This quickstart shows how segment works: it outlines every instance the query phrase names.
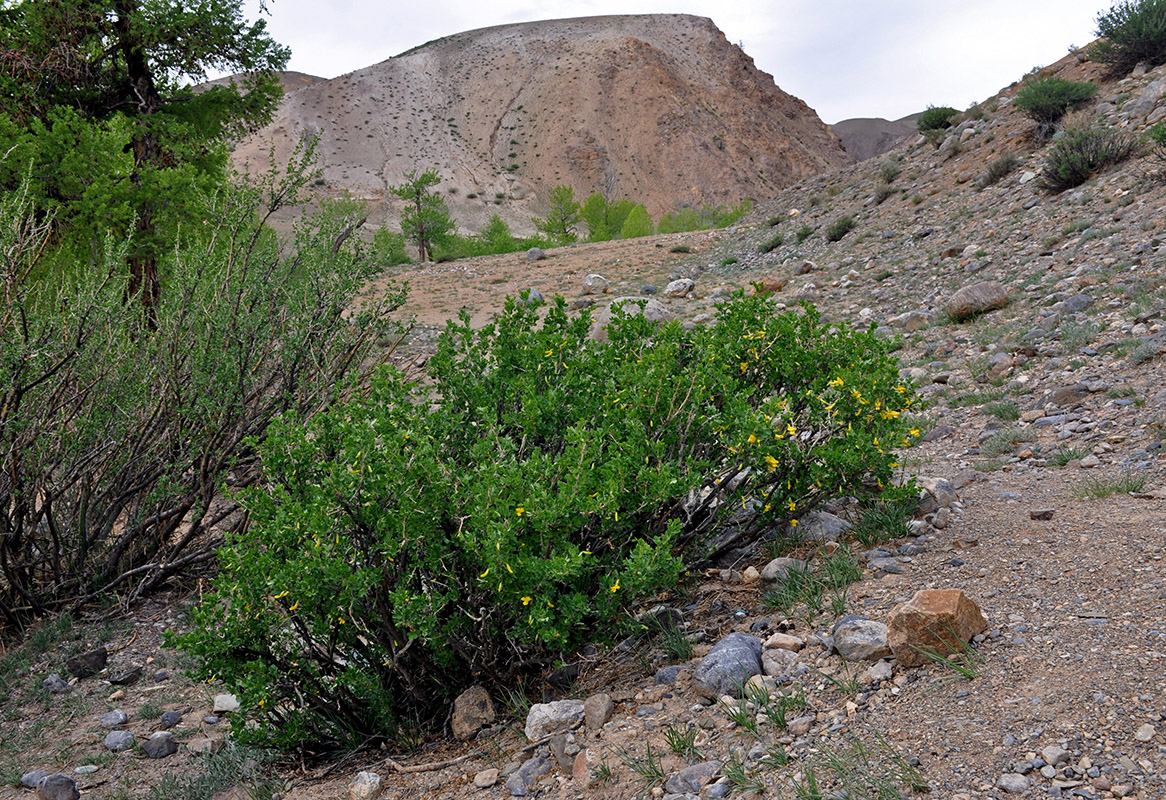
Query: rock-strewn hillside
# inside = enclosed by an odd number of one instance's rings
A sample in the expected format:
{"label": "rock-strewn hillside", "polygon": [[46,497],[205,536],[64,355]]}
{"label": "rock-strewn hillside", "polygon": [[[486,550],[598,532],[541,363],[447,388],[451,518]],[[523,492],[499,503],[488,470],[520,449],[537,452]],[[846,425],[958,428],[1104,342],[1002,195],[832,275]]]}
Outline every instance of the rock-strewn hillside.
{"label": "rock-strewn hillside", "polygon": [[473,231],[496,211],[522,231],[552,185],[568,184],[580,194],[598,191],[639,200],[655,218],[681,204],[732,203],[748,197],[761,202],[794,182],[851,162],[838,140],[805,103],[785,93],[707,18],[683,14],[595,17],[501,26],[462,33],[432,42],[365,69],[289,93],[271,125],[239,144],[235,161],[244,171],[264,170],[270,148],[285,159],[300,136],[319,135],[319,159],[327,188],[378,201],[411,169],[437,168],[453,210],[463,227]]}

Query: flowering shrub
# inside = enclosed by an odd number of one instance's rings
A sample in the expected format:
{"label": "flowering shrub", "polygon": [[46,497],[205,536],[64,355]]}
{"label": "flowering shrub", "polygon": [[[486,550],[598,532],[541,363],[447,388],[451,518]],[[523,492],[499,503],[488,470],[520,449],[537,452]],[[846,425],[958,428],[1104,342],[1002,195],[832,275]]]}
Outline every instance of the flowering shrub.
{"label": "flowering shrub", "polygon": [[272,430],[262,449],[266,483],[243,496],[252,520],[221,552],[222,575],[193,615],[193,631],[179,642],[202,659],[204,677],[219,675],[243,702],[238,735],[283,746],[327,747],[390,737],[401,713],[433,713],[471,679],[498,686],[551,663],[587,640],[614,632],[633,605],[673,586],[684,568],[707,552],[710,533],[731,517],[740,542],[797,518],[826,498],[890,481],[895,449],[915,437],[901,416],[916,399],[873,334],[831,328],[809,307],[777,316],[766,298],[737,296],[721,306],[715,326],[690,330],[617,313],[602,344],[589,339],[590,318],[569,316],[560,298],[547,310],[511,300],[496,323],[474,332],[467,319],[448,325],[429,364],[432,387],[412,385],[391,369],[380,373],[365,397],[304,422],[289,417]]}

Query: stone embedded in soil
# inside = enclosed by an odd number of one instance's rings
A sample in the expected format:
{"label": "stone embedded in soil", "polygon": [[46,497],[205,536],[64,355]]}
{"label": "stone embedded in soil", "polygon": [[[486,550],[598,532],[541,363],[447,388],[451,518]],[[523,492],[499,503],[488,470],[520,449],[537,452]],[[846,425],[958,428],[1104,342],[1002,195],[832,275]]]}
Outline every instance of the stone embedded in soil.
{"label": "stone embedded in soil", "polygon": [[536,756],[523,763],[506,781],[506,787],[513,796],[525,796],[535,784],[539,778],[549,773],[552,767],[551,762],[547,759]]}
{"label": "stone embedded in soil", "polygon": [[1007,306],[1009,299],[1008,291],[999,281],[985,281],[963,287],[952,295],[945,303],[945,310],[954,320],[961,321],[975,315]]}
{"label": "stone embedded in soil", "polygon": [[371,800],[379,796],[381,792],[382,779],[377,773],[363,771],[358,773],[348,786],[350,800]]}
{"label": "stone embedded in soil", "polygon": [[1156,734],[1156,730],[1154,726],[1148,723],[1145,723],[1138,728],[1134,736],[1135,740],[1139,742],[1148,742],[1152,740]]}
{"label": "stone embedded in soil", "polygon": [[682,298],[688,295],[695,287],[695,283],[691,279],[681,278],[672,281],[665,286],[664,293],[666,297]]}
{"label": "stone embedded in soil", "polygon": [[1030,780],[1027,776],[1015,773],[1008,773],[1000,776],[997,781],[996,786],[1008,793],[1017,794],[1022,794],[1028,791],[1030,784]]}
{"label": "stone embedded in soil", "polygon": [[67,693],[72,690],[68,683],[63,680],[59,675],[51,674],[42,682],[42,688],[46,691],[52,694],[62,694]]}
{"label": "stone embedded in soil", "polygon": [[41,778],[37,784],[37,800],[78,800],[81,796],[73,779],[65,774],[53,774]]}
{"label": "stone embedded in soil", "polygon": [[21,783],[25,788],[35,789],[41,779],[50,775],[42,770],[33,770],[22,775],[21,779]]}
{"label": "stone embedded in soil", "polygon": [[1042,509],[1032,509],[1029,513],[1030,519],[1036,521],[1045,521],[1050,520],[1054,517],[1055,510],[1051,508],[1046,508]]}
{"label": "stone embedded in soil", "polygon": [[835,648],[846,661],[878,661],[891,655],[887,637],[887,626],[880,622],[857,616],[848,616],[842,618],[835,626],[832,632]]}
{"label": "stone embedded in soil", "polygon": [[552,734],[569,730],[581,724],[585,718],[585,705],[583,701],[573,700],[562,700],[532,705],[525,724],[525,733],[529,741],[538,741]]}
{"label": "stone embedded in soil", "polygon": [[120,709],[116,709],[101,715],[98,719],[99,724],[104,728],[109,729],[125,723],[128,719],[128,715]]}
{"label": "stone embedded in soil", "polygon": [[545,251],[537,247],[531,247],[526,253],[527,260],[532,262],[544,260],[547,258]]}
{"label": "stone embedded in soil", "polygon": [[803,571],[808,569],[808,564],[804,561],[787,557],[778,557],[770,561],[763,569],[760,576],[761,589],[763,592],[775,590],[786,580],[791,570],[798,570]]}
{"label": "stone embedded in soil", "polygon": [[135,742],[135,737],[131,732],[122,730],[115,730],[106,735],[103,743],[106,748],[111,751],[118,752],[132,748]]}
{"label": "stone embedded in soil", "polygon": [[583,289],[585,294],[603,294],[610,291],[609,283],[606,278],[597,274],[593,273],[587,275],[583,281]]}
{"label": "stone embedded in soil", "polygon": [[762,656],[763,673],[767,676],[776,678],[789,676],[798,664],[797,654],[789,650],[777,649],[764,649]]}
{"label": "stone embedded in soil", "polygon": [[584,716],[587,729],[593,732],[599,731],[611,718],[614,712],[614,702],[608,693],[598,693],[587,698],[584,704]]}
{"label": "stone embedded in soil", "polygon": [[131,685],[137,682],[141,676],[144,669],[140,666],[127,670],[123,671],[110,679],[110,683],[116,685]]}
{"label": "stone embedded in soil", "polygon": [[922,651],[931,651],[943,657],[961,650],[970,639],[986,629],[987,623],[978,605],[961,590],[955,589],[919,590],[911,600],[894,608],[889,615],[887,627],[887,640],[899,664],[908,667],[921,665],[929,661]]}
{"label": "stone embedded in soil", "polygon": [[478,788],[489,788],[495,786],[499,779],[499,770],[495,768],[488,768],[479,772],[474,776],[473,783]]}
{"label": "stone embedded in soil", "polygon": [[665,785],[665,792],[672,794],[679,794],[690,793],[699,795],[700,791],[717,776],[723,763],[719,761],[707,761],[682,768],[679,772],[668,779]]}
{"label": "stone embedded in soil", "polygon": [[738,695],[749,678],[762,672],[762,642],[756,637],[736,632],[721,639],[701,661],[694,672],[692,683],[694,690],[703,697],[714,698],[727,694]]}
{"label": "stone embedded in soil", "polygon": [[764,643],[764,649],[779,649],[794,652],[798,652],[802,650],[805,644],[804,640],[796,636],[780,632],[776,632],[769,637]]}
{"label": "stone embedded in soil", "polygon": [[468,741],[474,738],[482,728],[491,724],[496,720],[496,711],[492,700],[486,689],[476,684],[460,694],[454,703],[451,719],[451,729],[455,737],[461,741]]}
{"label": "stone embedded in soil", "polygon": [[788,524],[785,531],[787,537],[796,541],[835,542],[848,530],[852,527],[850,523],[833,514],[823,511],[813,511],[797,521],[797,525]]}
{"label": "stone embedded in soil", "polygon": [[214,701],[213,710],[214,714],[229,713],[237,712],[240,708],[240,704],[236,696],[230,693],[222,693],[214,697]]}
{"label": "stone embedded in soil", "polygon": [[179,712],[171,710],[172,711],[167,711],[162,714],[159,721],[159,728],[163,730],[173,727],[181,721],[181,715]]}
{"label": "stone embedded in soil", "polygon": [[85,678],[96,674],[105,668],[108,658],[108,650],[103,646],[68,659],[67,668],[72,675],[78,678]]}
{"label": "stone embedded in soil", "polygon": [[178,748],[177,742],[172,734],[168,732],[156,732],[148,739],[141,744],[142,751],[150,758],[156,759],[170,756],[177,752]]}

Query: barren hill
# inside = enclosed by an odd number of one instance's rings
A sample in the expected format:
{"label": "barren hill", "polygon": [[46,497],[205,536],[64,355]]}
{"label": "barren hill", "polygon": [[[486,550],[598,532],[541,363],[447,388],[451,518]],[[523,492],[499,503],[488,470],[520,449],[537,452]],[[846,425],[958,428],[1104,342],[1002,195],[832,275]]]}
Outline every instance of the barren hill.
{"label": "barren hill", "polygon": [[873,158],[894,148],[916,133],[915,117],[911,117],[893,121],[881,118],[856,118],[844,120],[830,126],[832,131],[840,138],[846,152],[859,161]]}
{"label": "barren hill", "polygon": [[453,211],[463,227],[474,231],[496,210],[519,230],[530,228],[529,218],[552,185],[568,184],[581,196],[596,190],[641,201],[655,217],[682,205],[770,199],[783,187],[820,172],[851,163],[840,142],[805,103],[785,93],[708,19],[685,14],[593,17],[501,26],[452,35],[336,79],[314,83],[287,94],[272,124],[243,142],[236,150],[236,162],[245,172],[264,169],[270,147],[283,159],[302,135],[319,135],[319,157],[327,188],[378,201],[412,169],[438,168]]}

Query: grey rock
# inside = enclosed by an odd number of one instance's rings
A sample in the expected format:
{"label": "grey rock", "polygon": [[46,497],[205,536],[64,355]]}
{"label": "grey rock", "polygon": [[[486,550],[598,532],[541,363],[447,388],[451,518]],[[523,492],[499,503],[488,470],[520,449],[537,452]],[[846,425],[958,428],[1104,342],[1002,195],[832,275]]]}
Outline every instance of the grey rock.
{"label": "grey rock", "polygon": [[116,685],[131,685],[137,682],[141,677],[143,669],[140,665],[131,669],[123,671],[110,679],[110,683]]}
{"label": "grey rock", "polygon": [[156,732],[148,739],[141,744],[142,751],[150,758],[157,759],[167,757],[177,752],[178,748],[178,744],[173,735],[168,732]]}
{"label": "grey rock", "polygon": [[37,800],[79,800],[80,795],[75,782],[71,777],[59,773],[42,777],[37,784]]}
{"label": "grey rock", "polygon": [[547,257],[546,253],[540,248],[533,247],[526,252],[527,261],[538,261],[545,260]]}
{"label": "grey rock", "polygon": [[178,724],[181,720],[181,715],[176,711],[171,710],[163,713],[161,716],[159,723],[159,728],[164,730],[172,727]]}
{"label": "grey rock", "polygon": [[1073,296],[1064,301],[1064,310],[1069,313],[1076,313],[1084,310],[1090,307],[1094,302],[1094,298],[1090,295],[1086,293],[1082,293]]}
{"label": "grey rock", "polygon": [[802,571],[809,569],[808,564],[804,561],[786,557],[779,557],[770,561],[763,569],[760,575],[760,583],[762,592],[774,590],[784,583],[791,570]]}
{"label": "grey rock", "polygon": [[664,293],[666,297],[683,298],[693,291],[695,284],[691,279],[685,278],[682,278],[672,281],[665,286]]}
{"label": "grey rock", "polygon": [[642,286],[640,292],[641,295],[648,296],[654,295],[658,293],[658,289],[655,285],[647,284]]}
{"label": "grey rock", "polygon": [[984,281],[960,289],[945,302],[945,309],[950,317],[958,322],[978,314],[1006,306],[1009,301],[1008,291],[999,281]]}
{"label": "grey rock", "polygon": [[692,793],[698,795],[701,791],[720,771],[722,763],[718,761],[707,761],[683,768],[679,772],[668,779],[664,787],[666,792],[676,794]]}
{"label": "grey rock", "polygon": [[128,719],[128,715],[120,709],[116,709],[99,716],[98,721],[101,727],[108,729],[114,728],[125,723]]}
{"label": "grey rock", "polygon": [[583,723],[585,716],[585,705],[583,701],[573,700],[561,700],[548,703],[533,704],[529,712],[525,726],[525,734],[530,741],[538,741],[552,734],[569,730]]}
{"label": "grey rock", "polygon": [[887,626],[883,623],[857,616],[848,616],[842,618],[834,627],[832,632],[835,647],[842,657],[848,661],[877,661],[884,658],[889,658],[892,654],[887,638]]}
{"label": "grey rock", "polygon": [[620,309],[623,314],[630,316],[642,316],[646,319],[653,322],[665,322],[673,319],[673,314],[664,304],[653,298],[648,298],[629,296],[615,298],[609,306],[600,310],[593,316],[594,322],[591,337],[598,341],[607,341],[607,328],[616,309]]}
{"label": "grey rock", "polygon": [[379,796],[382,788],[382,778],[375,772],[360,771],[349,784],[349,797],[353,800],[371,800]]}
{"label": "grey rock", "polygon": [[213,706],[213,710],[214,714],[230,713],[236,712],[240,709],[240,704],[236,696],[230,693],[222,693],[214,697]]}
{"label": "grey rock", "polygon": [[881,570],[887,573],[894,574],[903,574],[904,571],[897,558],[893,557],[887,558],[877,558],[869,562],[869,567],[873,570]]}
{"label": "grey rock", "polygon": [[787,525],[786,534],[789,538],[801,541],[812,541],[817,542],[838,541],[842,534],[852,527],[850,523],[833,514],[823,511],[813,511],[797,521],[797,525]]}
{"label": "grey rock", "polygon": [[542,293],[536,288],[531,287],[527,292],[520,296],[519,303],[525,306],[534,306],[543,303],[545,299]]}
{"label": "grey rock", "polygon": [[122,751],[132,748],[135,742],[135,737],[131,732],[123,730],[115,730],[107,734],[103,743],[107,749],[116,752]]}
{"label": "grey rock", "polygon": [[764,650],[762,657],[763,672],[766,676],[777,678],[789,676],[798,663],[797,653],[787,650],[774,648]]}
{"label": "grey rock", "polygon": [[55,674],[50,674],[42,683],[42,688],[46,691],[52,694],[62,694],[67,693],[72,690],[68,683],[64,681],[61,677]]}
{"label": "grey rock", "polygon": [[673,685],[683,667],[679,665],[669,665],[659,668],[656,673],[654,681],[656,685]]}
{"label": "grey rock", "polygon": [[600,275],[592,273],[586,276],[583,281],[583,289],[585,294],[603,294],[610,291],[610,285],[606,278]]}
{"label": "grey rock", "polygon": [[40,780],[48,776],[50,774],[40,770],[33,770],[22,775],[21,779],[21,783],[25,788],[35,789]]}
{"label": "grey rock", "polygon": [[740,695],[743,686],[751,677],[762,673],[762,642],[757,637],[742,633],[734,632],[721,639],[701,661],[694,672],[692,684],[696,692],[704,697],[715,698],[727,694]]}
{"label": "grey rock", "polygon": [[603,693],[598,693],[587,698],[584,702],[584,717],[587,730],[594,732],[600,730],[612,716],[614,711],[614,704],[610,695]]}
{"label": "grey rock", "polygon": [[105,667],[108,660],[108,650],[104,646],[68,659],[67,668],[72,675],[78,678],[85,678],[98,673]]}
{"label": "grey rock", "polygon": [[1072,753],[1068,750],[1056,745],[1051,745],[1044,747],[1041,751],[1041,756],[1048,765],[1057,766],[1068,761],[1071,757]]}
{"label": "grey rock", "polygon": [[474,784],[477,788],[489,788],[495,785],[499,779],[500,771],[495,768],[489,768],[481,771],[476,774],[473,780]]}
{"label": "grey rock", "polygon": [[217,725],[220,721],[220,717],[215,715],[208,715],[203,718],[203,723],[211,725]]}
{"label": "grey rock", "polygon": [[511,792],[512,796],[525,796],[540,778],[550,772],[552,765],[549,759],[534,757],[523,763],[506,781],[506,788]]}
{"label": "grey rock", "polygon": [[1027,776],[1015,773],[1008,773],[1000,776],[997,781],[996,786],[1008,793],[1017,794],[1022,794],[1028,790],[1030,786],[1030,780]]}

